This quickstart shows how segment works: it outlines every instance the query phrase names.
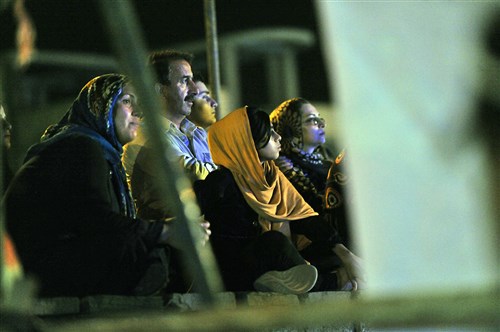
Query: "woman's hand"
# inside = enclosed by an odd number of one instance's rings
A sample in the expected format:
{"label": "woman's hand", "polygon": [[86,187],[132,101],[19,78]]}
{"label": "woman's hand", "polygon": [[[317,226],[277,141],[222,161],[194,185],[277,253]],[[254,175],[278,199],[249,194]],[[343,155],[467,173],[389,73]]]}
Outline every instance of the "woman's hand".
{"label": "woman's hand", "polygon": [[210,237],[211,233],[210,227],[210,223],[207,221],[203,219],[201,223],[200,224],[202,228],[203,234],[202,244],[205,245],[208,241]]}
{"label": "woman's hand", "polygon": [[[183,236],[179,227],[179,222],[174,218],[171,218],[164,220],[163,230],[160,236],[159,242],[162,244],[167,244],[175,248],[179,249],[183,249],[187,242],[184,236]],[[210,227],[210,223],[201,216],[199,225],[201,232],[201,236],[199,239],[204,246],[209,239],[211,234]]]}
{"label": "woman's hand", "polygon": [[365,272],[362,259],[355,255],[348,249],[342,244],[337,244],[333,250],[340,259],[344,268],[348,278],[352,284],[352,290],[364,289],[366,286]]}
{"label": "woman's hand", "polygon": [[293,166],[293,164],[289,158],[283,156],[279,156],[281,157],[279,158],[274,161],[276,165],[277,166],[281,169],[283,169],[287,170],[292,168]]}

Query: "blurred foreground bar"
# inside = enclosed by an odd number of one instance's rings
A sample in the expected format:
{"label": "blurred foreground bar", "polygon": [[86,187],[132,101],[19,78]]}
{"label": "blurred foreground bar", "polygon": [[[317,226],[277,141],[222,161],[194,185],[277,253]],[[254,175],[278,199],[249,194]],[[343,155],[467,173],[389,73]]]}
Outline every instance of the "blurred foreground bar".
{"label": "blurred foreground bar", "polygon": [[[352,294],[341,292],[330,292],[320,301],[309,300],[321,293],[310,293],[298,297],[301,305],[292,301],[287,304],[282,301],[257,306],[241,305],[234,307],[184,312],[166,311],[145,311],[129,312],[125,315],[110,315],[106,317],[90,318],[80,321],[53,322],[44,324],[47,331],[122,331],[126,330],[169,331],[249,331],[280,328],[284,331],[310,330],[335,331],[334,327],[354,325],[356,331],[375,328],[423,328],[427,327],[452,328],[475,328],[496,330],[500,323],[499,313],[500,309],[500,295],[498,291],[484,291],[456,293],[435,293],[431,295],[391,297],[383,299],[350,298]],[[277,294],[264,294],[265,296],[278,298],[284,296]],[[248,293],[258,297],[264,293]]]}

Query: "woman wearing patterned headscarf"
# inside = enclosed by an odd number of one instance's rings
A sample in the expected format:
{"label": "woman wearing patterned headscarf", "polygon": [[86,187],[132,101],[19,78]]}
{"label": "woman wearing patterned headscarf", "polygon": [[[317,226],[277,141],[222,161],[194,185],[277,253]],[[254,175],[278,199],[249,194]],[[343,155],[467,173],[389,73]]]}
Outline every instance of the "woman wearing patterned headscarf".
{"label": "woman wearing patterned headscarf", "polygon": [[[344,194],[344,188],[347,182],[347,177],[343,169],[345,152],[343,151],[332,161],[325,147],[325,121],[314,106],[308,101],[302,98],[293,98],[282,102],[269,116],[275,129],[282,137],[282,149],[276,164],[308,203],[312,206],[315,211],[328,214],[334,218],[336,226],[343,238],[345,243],[349,243],[349,239]],[[328,199],[325,203],[325,190],[328,182]]]}
{"label": "woman wearing patterned headscarf", "polygon": [[[220,168],[212,173],[203,181],[196,182],[195,187],[201,208],[212,229],[211,242],[220,267],[222,276],[228,290],[252,290],[252,284],[256,290],[290,293],[301,293],[307,291],[312,287],[297,287],[301,284],[300,273],[293,273],[297,269],[309,269],[293,244],[300,246],[292,234],[302,234],[313,240],[327,244],[330,251],[335,247],[343,250],[343,257],[350,257],[351,253],[344,247],[337,246],[339,240],[335,233],[304,200],[293,186],[279,170],[274,163],[279,154],[281,137],[273,130],[267,113],[255,108],[245,107],[236,110],[212,125],[209,131],[208,140],[213,159]],[[345,273],[339,277],[331,275],[328,291],[347,284],[349,278],[356,279],[355,273],[350,269],[351,274]]]}
{"label": "woman wearing patterned headscarf", "polygon": [[[315,107],[308,101],[302,98],[295,98],[283,101],[270,115],[271,121],[277,133],[282,136],[282,148],[276,164],[307,202],[312,206],[314,210],[325,216],[339,232],[343,239],[344,244],[349,244],[349,235],[347,229],[345,206],[343,195],[343,187],[346,183],[346,177],[341,169],[344,155],[344,151],[333,161],[329,159],[329,155],[324,147],[325,139],[325,122]],[[317,265],[320,270],[334,269],[338,262],[337,258],[316,244],[314,244],[300,252],[309,260]],[[325,202],[326,189],[328,182],[328,198]]]}
{"label": "woman wearing patterned headscarf", "polygon": [[279,158],[276,163],[309,204],[318,212],[322,211],[323,199],[328,172],[332,162],[328,157],[323,145],[325,141],[325,120],[319,117],[319,113],[313,105],[303,98],[293,98],[282,103],[269,116],[275,129],[282,137],[282,148]]}
{"label": "woman wearing patterned headscarf", "polygon": [[120,159],[123,145],[131,141],[136,135],[140,121],[135,94],[126,77],[116,74],[108,74],[94,78],[85,85],[71,107],[59,123],[48,128],[42,138],[42,142],[31,147],[23,165],[14,178],[5,197],[8,230],[12,237],[26,274],[35,276],[39,283],[41,296],[83,296],[93,294],[129,294],[150,295],[165,285],[167,279],[163,248],[159,249],[157,245],[165,242],[166,228],[163,221],[150,222],[136,219],[134,207]]}

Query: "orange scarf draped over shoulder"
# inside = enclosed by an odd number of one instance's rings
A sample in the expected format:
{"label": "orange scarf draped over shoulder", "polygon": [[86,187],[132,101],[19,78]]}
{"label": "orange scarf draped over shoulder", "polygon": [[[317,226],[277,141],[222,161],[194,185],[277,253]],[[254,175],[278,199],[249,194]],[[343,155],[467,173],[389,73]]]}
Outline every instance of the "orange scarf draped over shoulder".
{"label": "orange scarf draped over shoulder", "polygon": [[225,167],[230,170],[240,190],[249,206],[259,215],[259,221],[264,231],[272,229],[282,230],[284,222],[302,219],[318,215],[303,198],[279,169],[272,161],[261,162],[254,144],[246,108],[244,107],[236,110],[212,125],[208,132],[208,142],[214,163]]}

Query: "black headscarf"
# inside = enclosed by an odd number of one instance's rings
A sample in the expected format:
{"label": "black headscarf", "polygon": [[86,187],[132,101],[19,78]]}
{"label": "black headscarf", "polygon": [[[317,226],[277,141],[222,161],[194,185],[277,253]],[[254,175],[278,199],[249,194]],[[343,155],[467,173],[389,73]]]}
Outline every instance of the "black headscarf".
{"label": "black headscarf", "polygon": [[129,189],[126,182],[125,174],[121,160],[121,155],[123,151],[122,145],[116,136],[114,120],[114,110],[116,102],[122,93],[124,85],[129,82],[125,76],[117,74],[106,74],[92,79],[84,86],[68,111],[58,123],[48,127],[41,138],[41,143],[32,146],[28,151],[25,161],[39,154],[49,146],[60,140],[73,135],[85,135],[95,140],[101,145],[105,158],[111,166],[113,173],[112,179],[115,190],[119,197],[120,209],[123,215],[135,218],[135,210]]}

